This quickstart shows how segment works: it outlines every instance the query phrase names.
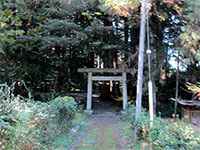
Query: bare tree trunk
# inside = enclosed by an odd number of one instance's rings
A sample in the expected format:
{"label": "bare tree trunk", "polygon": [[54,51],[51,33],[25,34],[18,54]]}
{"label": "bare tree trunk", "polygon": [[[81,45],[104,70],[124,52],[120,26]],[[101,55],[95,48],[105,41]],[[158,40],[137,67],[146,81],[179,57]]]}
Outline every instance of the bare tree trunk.
{"label": "bare tree trunk", "polygon": [[138,63],[138,67],[137,82],[137,86],[136,109],[136,114],[135,119],[137,120],[140,114],[142,107],[142,96],[143,88],[142,90],[143,82],[143,77],[144,61],[144,57],[145,41],[145,32],[146,16],[146,12],[145,7],[146,9],[146,4],[148,0],[142,0],[141,9],[141,13],[140,30],[139,47]]}

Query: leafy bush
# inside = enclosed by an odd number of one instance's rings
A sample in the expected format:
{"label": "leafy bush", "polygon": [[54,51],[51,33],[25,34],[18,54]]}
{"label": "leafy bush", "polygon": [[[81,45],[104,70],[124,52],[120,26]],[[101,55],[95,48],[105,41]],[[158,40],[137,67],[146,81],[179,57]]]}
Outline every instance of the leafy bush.
{"label": "leafy bush", "polygon": [[23,143],[30,143],[30,141],[35,141],[36,147],[39,147],[43,149],[47,148],[48,150],[52,145],[50,144],[52,144],[56,136],[63,133],[67,133],[69,126],[70,128],[71,122],[72,120],[75,115],[76,107],[76,103],[73,98],[69,97],[59,97],[47,103],[44,103],[38,102],[33,105],[32,105],[22,112],[18,115],[20,122],[16,128],[15,136],[16,142],[17,143],[22,143],[22,145],[27,145]]}
{"label": "leafy bush", "polygon": [[1,146],[6,145],[3,143],[7,143],[6,142],[9,138],[11,135],[11,127],[9,123],[3,120],[3,118],[0,118],[0,145],[0,149],[3,149]]}
{"label": "leafy bush", "polygon": [[135,112],[136,108],[135,110],[135,105],[129,104],[127,110],[123,113],[121,113],[121,118],[120,116],[121,120],[126,120],[130,121],[131,124],[134,120],[133,121]]}
{"label": "leafy bush", "polygon": [[0,149],[18,149],[22,150],[31,149],[50,149],[56,136],[63,133],[67,133],[68,130],[71,125],[77,109],[77,105],[75,101],[72,97],[58,97],[54,99],[48,103],[38,102],[33,101],[33,100],[16,97],[9,93],[10,89],[7,85],[1,89],[0,94],[0,135],[1,143],[3,143],[3,148],[0,144]]}
{"label": "leafy bush", "polygon": [[[50,104],[51,110],[56,111],[56,116],[57,114],[56,118],[57,116],[60,120],[71,119],[71,117],[73,117],[77,109],[77,104],[73,98],[71,97],[67,97],[67,96],[65,97],[58,97],[51,101]],[[67,116],[68,118],[65,117]]]}
{"label": "leafy bush", "polygon": [[138,129],[138,134],[141,139],[147,141],[148,141],[153,144],[153,148],[156,150],[195,150],[200,149],[200,136],[194,132],[193,128],[189,125],[181,121],[174,122],[170,122],[157,117],[154,120],[153,125],[154,126],[150,127],[150,122],[148,114],[146,112],[142,112],[140,117],[135,124],[139,130]]}
{"label": "leafy bush", "polygon": [[0,87],[0,115],[10,114],[9,113],[11,112],[12,108],[12,103],[15,98],[12,94],[11,92],[11,88],[6,84],[1,84]]}
{"label": "leafy bush", "polygon": [[[200,149],[200,136],[196,134],[192,128],[188,125],[182,122],[175,122],[177,123],[168,124],[170,123],[160,126],[159,128],[155,128],[150,130],[150,137],[152,137],[151,139],[156,149],[162,150],[163,149],[176,149],[191,150],[195,150]],[[154,134],[156,129],[157,133],[158,134]]]}

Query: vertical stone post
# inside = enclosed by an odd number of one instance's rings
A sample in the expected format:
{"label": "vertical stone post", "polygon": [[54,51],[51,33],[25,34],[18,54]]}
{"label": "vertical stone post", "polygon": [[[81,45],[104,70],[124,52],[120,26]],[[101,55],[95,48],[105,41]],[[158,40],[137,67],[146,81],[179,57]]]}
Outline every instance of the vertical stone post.
{"label": "vertical stone post", "polygon": [[87,111],[91,111],[92,107],[92,74],[90,71],[88,74],[88,79],[87,92],[87,104],[86,109]]}
{"label": "vertical stone post", "polygon": [[127,79],[126,72],[123,72],[122,75],[122,80],[123,94],[123,110],[126,110],[128,101],[127,90]]}

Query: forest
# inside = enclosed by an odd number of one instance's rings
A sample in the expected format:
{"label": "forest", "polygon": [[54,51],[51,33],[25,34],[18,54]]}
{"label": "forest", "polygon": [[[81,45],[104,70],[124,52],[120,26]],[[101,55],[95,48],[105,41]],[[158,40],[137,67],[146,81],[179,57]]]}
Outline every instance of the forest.
{"label": "forest", "polygon": [[0,150],[133,150],[200,150],[200,42],[200,0],[63,0],[0,0]]}

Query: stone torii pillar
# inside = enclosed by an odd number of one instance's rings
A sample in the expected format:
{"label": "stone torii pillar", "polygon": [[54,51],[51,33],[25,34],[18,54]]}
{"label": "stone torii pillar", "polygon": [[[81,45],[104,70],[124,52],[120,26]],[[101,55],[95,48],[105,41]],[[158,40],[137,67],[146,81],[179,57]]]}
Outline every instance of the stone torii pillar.
{"label": "stone torii pillar", "polygon": [[127,77],[126,72],[123,72],[122,75],[122,80],[123,94],[123,110],[126,110],[128,104],[128,100],[127,89]]}
{"label": "stone torii pillar", "polygon": [[91,111],[92,107],[92,72],[89,72],[88,74],[88,78],[87,93],[87,102],[86,109],[87,111]]}

